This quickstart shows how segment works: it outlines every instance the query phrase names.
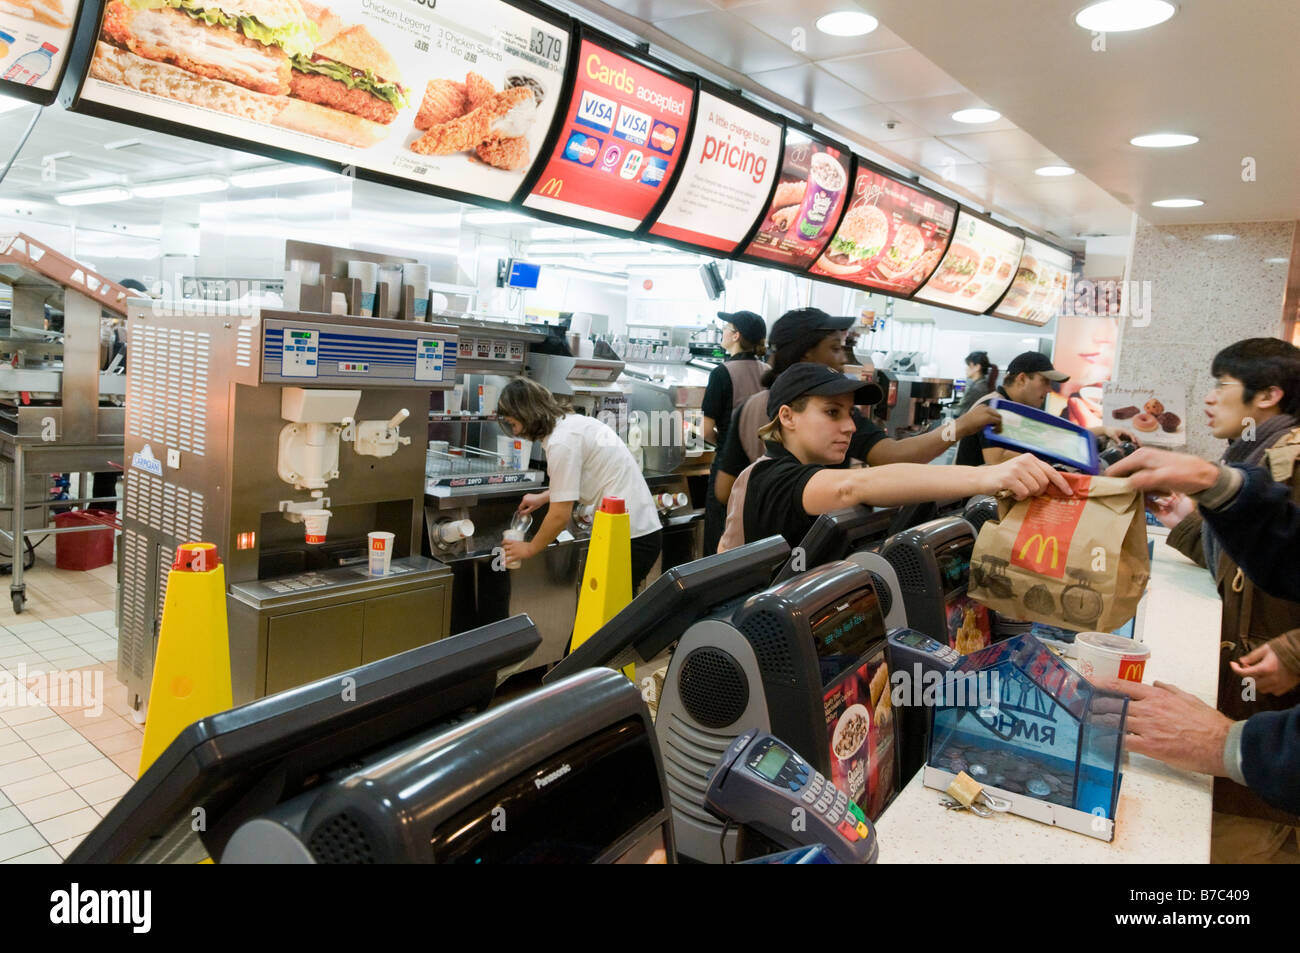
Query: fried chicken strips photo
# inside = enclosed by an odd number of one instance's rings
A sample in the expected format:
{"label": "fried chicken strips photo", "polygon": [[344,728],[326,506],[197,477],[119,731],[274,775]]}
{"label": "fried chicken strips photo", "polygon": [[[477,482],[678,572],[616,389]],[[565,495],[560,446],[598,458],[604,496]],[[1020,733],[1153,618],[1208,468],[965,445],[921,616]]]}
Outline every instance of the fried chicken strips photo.
{"label": "fried chicken strips photo", "polygon": [[424,133],[410,145],[411,150],[421,155],[444,156],[472,150],[483,163],[507,171],[521,171],[527,167],[530,153],[527,135],[536,119],[538,101],[535,89],[526,84],[513,85],[502,91],[481,75],[470,71],[464,82],[438,78],[429,82],[414,127]]}

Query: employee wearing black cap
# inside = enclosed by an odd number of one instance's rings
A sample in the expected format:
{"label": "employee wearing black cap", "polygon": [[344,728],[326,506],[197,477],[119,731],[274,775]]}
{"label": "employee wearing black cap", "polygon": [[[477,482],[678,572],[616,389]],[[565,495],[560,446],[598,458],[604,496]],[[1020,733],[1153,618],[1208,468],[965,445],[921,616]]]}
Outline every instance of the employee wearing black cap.
{"label": "employee wearing black cap", "polygon": [[[1056,370],[1048,356],[1035,351],[1019,354],[1008,365],[1004,381],[997,386],[995,394],[989,394],[985,399],[998,396],[1038,409],[1042,408],[1053,383],[1062,383],[1069,380],[1068,375]],[[989,444],[981,428],[960,441],[955,462],[959,465],[977,466],[986,463],[998,463],[1015,455],[1013,451]],[[1139,443],[1129,432],[1112,428],[1095,427],[1091,429],[1095,436],[1104,436]]]}
{"label": "employee wearing black cap", "polygon": [[[761,360],[766,350],[766,324],[760,316],[750,311],[717,312],[724,323],[722,345],[729,357],[711,372],[702,403],[703,420],[701,433],[704,439],[720,449],[723,445],[735,410],[762,387],[760,380],[769,367]],[[725,519],[725,505],[718,500],[714,490],[718,467],[717,454],[710,470],[706,500],[704,526],[704,552],[715,552]]]}
{"label": "employee wearing black cap", "polygon": [[[781,374],[769,392],[766,408],[770,421],[759,430],[765,442],[765,455],[743,473],[729,504],[729,531],[738,515],[745,543],[779,533],[794,547],[799,545],[818,515],[855,504],[889,506],[994,493],[1007,489],[1020,499],[1041,493],[1051,483],[1070,496],[1069,484],[1047,464],[1027,453],[992,467],[940,467],[911,463],[851,469],[841,467],[858,426],[851,415],[854,406],[876,404],[882,395],[878,385],[853,380],[820,364],[798,363]],[[734,539],[723,539],[727,548]]]}

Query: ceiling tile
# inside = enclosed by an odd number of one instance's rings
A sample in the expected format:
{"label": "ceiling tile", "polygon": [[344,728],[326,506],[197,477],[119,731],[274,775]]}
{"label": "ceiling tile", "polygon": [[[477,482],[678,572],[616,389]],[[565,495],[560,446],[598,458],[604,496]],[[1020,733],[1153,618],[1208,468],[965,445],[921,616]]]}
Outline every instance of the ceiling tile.
{"label": "ceiling tile", "polygon": [[602,0],[608,5],[647,22],[652,22],[717,10],[716,6],[708,0]]}
{"label": "ceiling tile", "polygon": [[[984,163],[992,172],[1000,177],[1025,185],[1032,185],[1049,180],[1035,174],[1035,170],[1046,165],[1069,165],[1056,157],[1050,155],[1044,158],[1007,160]],[[1081,176],[1077,171],[1075,176],[1059,177],[1053,181],[1064,181]]]}
{"label": "ceiling tile", "polygon": [[[948,95],[911,99],[888,103],[901,117],[909,120],[926,130],[928,134],[938,136],[969,134],[975,127],[957,122],[950,117],[952,113],[962,109],[980,107],[988,109],[990,105],[968,91]],[[978,126],[980,131],[997,131],[1017,128],[1013,122],[1004,117],[994,122]]]}
{"label": "ceiling tile", "polygon": [[862,92],[876,102],[888,102],[961,93],[965,91],[958,82],[914,49],[903,49],[837,59],[820,63],[826,70]]}
{"label": "ceiling tile", "polygon": [[773,38],[797,49],[797,40],[804,45],[803,54],[813,60],[857,55],[907,48],[907,43],[882,25],[868,35],[855,37],[836,37],[821,32],[815,27],[816,20],[824,14],[853,8],[856,4],[842,0],[804,0],[794,4],[787,0],[764,0],[760,3],[735,9],[735,14]]}
{"label": "ceiling tile", "polygon": [[747,24],[735,16],[715,11],[715,12],[664,20],[656,23],[659,29],[715,61],[736,71],[749,74],[791,67],[807,63],[806,58]]}
{"label": "ceiling tile", "polygon": [[922,138],[889,143],[888,149],[922,166],[931,172],[937,179],[942,180],[950,167],[966,164],[972,164],[975,160],[933,138]]}
{"label": "ceiling tile", "polygon": [[941,137],[941,141],[981,162],[992,162],[1012,160],[1041,158],[1045,160],[1053,160],[1053,153],[1027,133],[1017,129],[992,132],[974,132],[961,135]]}
{"label": "ceiling tile", "polygon": [[753,79],[778,94],[823,114],[834,111],[872,103],[871,99],[852,87],[810,64],[801,66],[753,74]]}
{"label": "ceiling tile", "polygon": [[[828,119],[845,126],[869,140],[876,143],[887,143],[903,140],[927,137],[927,131],[901,118],[888,106],[870,105],[825,113]],[[894,128],[890,129],[885,127],[885,122],[894,122]]]}

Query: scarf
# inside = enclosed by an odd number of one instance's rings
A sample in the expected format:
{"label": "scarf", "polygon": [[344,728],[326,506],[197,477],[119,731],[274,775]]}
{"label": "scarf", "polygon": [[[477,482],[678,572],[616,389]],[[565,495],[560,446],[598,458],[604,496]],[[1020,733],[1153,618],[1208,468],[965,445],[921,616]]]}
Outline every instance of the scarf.
{"label": "scarf", "polygon": [[[1297,419],[1290,414],[1282,413],[1268,419],[1257,427],[1253,440],[1238,439],[1230,442],[1220,461],[1225,464],[1259,465],[1267,451],[1284,435],[1297,426]],[[1207,523],[1203,521],[1202,528],[1203,550],[1207,567],[1217,583],[1217,568],[1222,549]]]}

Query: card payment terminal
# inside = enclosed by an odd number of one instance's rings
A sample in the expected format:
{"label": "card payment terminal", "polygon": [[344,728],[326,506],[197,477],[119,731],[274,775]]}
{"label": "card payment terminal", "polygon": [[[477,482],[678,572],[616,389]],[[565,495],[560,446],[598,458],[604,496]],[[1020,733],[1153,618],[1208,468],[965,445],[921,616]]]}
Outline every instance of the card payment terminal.
{"label": "card payment terminal", "polygon": [[710,776],[705,806],[718,817],[748,826],[784,848],[823,843],[840,863],[874,863],[879,850],[873,826],[847,793],[835,787],[788,746],[771,735],[750,730],[736,737]]}
{"label": "card payment terminal", "polygon": [[1041,410],[1000,397],[995,397],[988,402],[990,407],[998,412],[1002,420],[996,432],[991,425],[984,428],[984,437],[990,444],[1021,452],[1029,452],[1048,462],[1065,465],[1084,473],[1095,475],[1101,472],[1101,464],[1095,439],[1089,431],[1066,420]]}

